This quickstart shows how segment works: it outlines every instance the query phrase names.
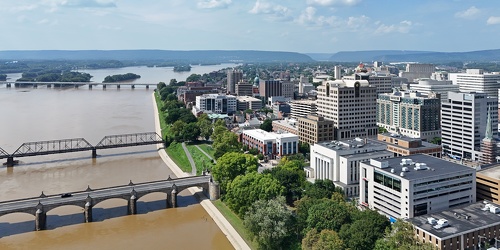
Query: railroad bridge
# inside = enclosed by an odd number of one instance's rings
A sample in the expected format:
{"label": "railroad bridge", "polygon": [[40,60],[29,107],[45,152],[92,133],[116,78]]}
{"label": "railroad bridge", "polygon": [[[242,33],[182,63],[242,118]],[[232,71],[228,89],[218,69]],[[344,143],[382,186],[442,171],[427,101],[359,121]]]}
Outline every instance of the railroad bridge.
{"label": "railroad bridge", "polygon": [[153,144],[164,143],[163,138],[155,132],[148,132],[144,133],[125,134],[117,135],[113,135],[105,136],[95,147],[83,138],[79,138],[32,142],[23,143],[14,153],[10,154],[1,148],[0,149],[0,159],[7,159],[6,166],[11,167],[15,165],[15,161],[14,158],[23,157],[43,155],[66,153],[84,151],[92,151],[92,158],[97,158],[97,149],[105,149],[125,147],[148,145]]}
{"label": "railroad bridge", "polygon": [[35,216],[35,231],[44,230],[46,227],[46,213],[51,210],[58,207],[70,205],[82,207],[84,216],[84,223],[92,222],[92,207],[101,202],[109,199],[118,198],[128,201],[127,210],[129,215],[137,214],[137,200],[148,193],[161,192],[167,194],[166,204],[166,208],[173,208],[177,207],[177,194],[183,190],[192,187],[200,187],[210,200],[214,200],[219,199],[220,194],[219,185],[212,181],[211,175],[201,175],[203,176],[187,177],[183,178],[162,180],[142,183],[132,183],[132,181],[127,185],[118,186],[96,189],[91,189],[89,186],[85,191],[80,191],[65,195],[46,195],[43,193],[38,197],[27,198],[0,202],[0,216],[13,213],[27,213]]}
{"label": "railroad bridge", "polygon": [[0,84],[6,84],[6,87],[9,88],[12,86],[17,87],[31,87],[36,88],[39,86],[45,86],[50,89],[52,86],[57,87],[72,87],[77,88],[81,86],[88,85],[89,89],[92,89],[93,86],[101,85],[104,90],[108,86],[116,86],[117,89],[120,89],[121,86],[130,86],[133,90],[137,86],[145,86],[148,90],[150,85],[157,85],[153,83],[118,82],[107,83],[89,82],[40,82],[8,81],[1,81]]}

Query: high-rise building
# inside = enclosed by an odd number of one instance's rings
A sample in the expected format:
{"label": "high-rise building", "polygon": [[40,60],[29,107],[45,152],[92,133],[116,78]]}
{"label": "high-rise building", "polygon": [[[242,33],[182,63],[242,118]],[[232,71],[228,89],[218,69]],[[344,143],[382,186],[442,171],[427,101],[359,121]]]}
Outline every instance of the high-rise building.
{"label": "high-rise building", "polygon": [[378,132],[378,128],[376,124],[376,104],[377,94],[376,87],[370,86],[368,80],[337,80],[333,81],[326,81],[320,86],[318,86],[317,106],[318,110],[317,114],[333,121],[334,129],[334,139],[337,140],[349,139],[358,137],[362,138],[367,137],[375,137]]}
{"label": "high-rise building", "polygon": [[207,113],[226,114],[231,114],[235,112],[237,107],[236,97],[231,95],[213,94],[204,94],[196,97],[196,109],[203,112]]}
{"label": "high-rise building", "polygon": [[442,80],[424,79],[420,79],[417,84],[410,84],[410,90],[412,90],[427,94],[433,93],[440,94],[441,101],[446,101],[448,98],[448,92],[458,92],[459,90],[459,86],[457,85],[452,84],[452,81]]}
{"label": "high-rise building", "polygon": [[315,100],[295,100],[290,102],[291,110],[291,118],[297,119],[300,117],[304,117],[310,114],[316,114],[317,111],[316,102]]}
{"label": "high-rise building", "polygon": [[406,71],[401,72],[399,73],[400,77],[403,77],[408,79],[408,81],[413,82],[420,78],[430,78],[430,77],[435,71],[435,66],[432,64],[422,64],[408,63],[406,66]]}
{"label": "high-rise building", "polygon": [[260,80],[259,88],[259,92],[260,96],[265,98],[266,99],[267,99],[273,96],[283,96],[283,87],[282,80]]}
{"label": "high-rise building", "polygon": [[419,138],[425,140],[431,140],[435,137],[440,137],[440,117],[441,103],[440,98],[433,94],[425,95],[418,92],[395,90],[393,93],[379,94],[377,100],[377,109],[376,113],[377,121],[377,125],[384,128],[390,132],[397,133],[414,138]]}
{"label": "high-rise building", "polygon": [[237,83],[235,87],[235,94],[238,96],[253,96],[253,84],[247,82],[241,81]]}
{"label": "high-rise building", "polygon": [[341,66],[334,66],[334,78],[337,80],[343,79],[342,78],[341,70],[342,70]]}
{"label": "high-rise building", "polygon": [[[481,139],[486,137],[487,118],[488,110],[498,110],[498,97],[489,97],[484,93],[466,93],[448,92],[448,101],[441,104],[441,114],[442,144],[444,154],[456,159],[466,159],[478,162],[480,153]],[[494,111],[491,115],[492,128],[498,128],[498,114]],[[498,131],[495,129],[492,132],[493,138],[497,138]]]}
{"label": "high-rise building", "polygon": [[282,80],[282,96],[286,98],[292,98],[293,100],[294,95],[294,91],[295,85],[292,81],[288,80],[284,80],[283,82]]}
{"label": "high-rise building", "polygon": [[465,73],[450,73],[449,77],[453,82],[453,83],[458,85],[460,92],[473,92],[486,93],[487,95],[492,97],[497,95],[500,88],[500,73],[484,73],[484,71],[480,69],[467,69]]}
{"label": "high-rise building", "polygon": [[262,107],[262,100],[249,96],[238,96],[237,98],[236,96],[237,106],[237,110],[242,111],[249,110],[247,109],[254,110],[260,110]]}
{"label": "high-rise building", "polygon": [[231,69],[227,71],[227,92],[231,94],[235,94],[235,89],[236,84],[240,82],[243,78],[243,73],[241,70]]}
{"label": "high-rise building", "polygon": [[388,93],[392,92],[393,84],[392,78],[395,76],[381,74],[377,74],[362,72],[349,76],[344,76],[343,79],[346,80],[368,80],[368,81],[371,86],[375,86],[377,89],[377,94],[384,93]]}

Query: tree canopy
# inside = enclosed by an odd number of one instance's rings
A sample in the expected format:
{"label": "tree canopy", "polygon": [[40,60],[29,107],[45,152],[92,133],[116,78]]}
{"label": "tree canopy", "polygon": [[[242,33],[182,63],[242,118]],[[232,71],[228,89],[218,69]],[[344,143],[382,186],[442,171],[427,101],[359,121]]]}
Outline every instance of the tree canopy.
{"label": "tree canopy", "polygon": [[428,243],[423,243],[415,241],[413,226],[408,222],[399,219],[394,223],[385,229],[385,236],[377,240],[374,249],[377,250],[396,250],[400,249],[417,250],[431,250],[435,249],[433,245]]}
{"label": "tree canopy", "polygon": [[218,158],[216,165],[212,169],[212,174],[215,180],[220,183],[221,191],[225,192],[229,183],[234,180],[237,176],[252,172],[256,172],[258,167],[257,159],[250,155],[237,152],[229,152]]}
{"label": "tree canopy", "polygon": [[238,175],[228,186],[226,195],[224,197],[225,201],[229,208],[240,216],[244,216],[246,212],[255,201],[260,200],[268,200],[282,195],[284,191],[284,187],[280,185],[280,183],[269,174],[260,174],[256,172],[252,172],[245,175]]}
{"label": "tree canopy", "polygon": [[302,240],[302,250],[323,250],[327,249],[332,250],[345,250],[344,243],[335,231],[325,229],[318,233],[316,229],[312,228],[314,229],[309,230],[305,236]]}
{"label": "tree canopy", "polygon": [[271,119],[267,119],[260,125],[260,129],[264,130],[268,132],[271,132],[273,127],[272,125],[272,121]]}
{"label": "tree canopy", "polygon": [[266,200],[259,200],[253,203],[252,205],[246,213],[244,217],[244,225],[252,234],[254,239],[258,242],[260,249],[288,249],[290,241],[286,240],[294,235],[294,221],[292,213],[286,206],[284,197],[281,196],[274,199]]}

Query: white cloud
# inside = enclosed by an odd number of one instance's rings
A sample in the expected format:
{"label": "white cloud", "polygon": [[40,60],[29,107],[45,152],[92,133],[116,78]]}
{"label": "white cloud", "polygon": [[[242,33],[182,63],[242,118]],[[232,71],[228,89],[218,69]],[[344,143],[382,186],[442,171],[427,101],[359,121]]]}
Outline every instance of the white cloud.
{"label": "white cloud", "polygon": [[500,16],[490,16],[487,21],[487,24],[490,25],[500,24]]}
{"label": "white cloud", "polygon": [[291,12],[287,7],[280,5],[274,4],[267,2],[263,2],[259,0],[257,0],[255,4],[251,10],[250,9],[249,13],[254,14],[265,14],[269,15],[270,19],[275,20],[290,20],[291,18]]}
{"label": "white cloud", "polygon": [[232,3],[232,0],[206,0],[204,1],[200,1],[197,3],[197,7],[201,9],[210,9],[221,8],[225,8],[230,4]]}
{"label": "white cloud", "polygon": [[42,0],[42,4],[49,7],[49,12],[54,12],[61,8],[67,7],[68,8],[112,8],[116,7],[116,5],[114,1],[110,0]]}
{"label": "white cloud", "polygon": [[307,3],[312,5],[329,6],[337,5],[352,6],[356,5],[362,1],[360,0],[307,0]]}
{"label": "white cloud", "polygon": [[363,15],[359,17],[349,17],[347,21],[347,26],[352,29],[356,29],[367,26],[370,19],[369,17]]}
{"label": "white cloud", "polygon": [[399,23],[400,24],[387,25],[379,23],[379,25],[377,29],[376,29],[374,33],[377,34],[399,33],[408,33],[411,28],[413,24],[411,21],[410,21],[405,20]]}
{"label": "white cloud", "polygon": [[316,8],[308,6],[304,11],[303,11],[297,19],[296,21],[300,24],[308,26],[310,25],[315,26],[334,26],[338,24],[339,24],[339,22],[337,18],[333,16],[328,17],[324,16],[317,16],[316,13]]}
{"label": "white cloud", "polygon": [[10,9],[11,12],[17,12],[30,11],[35,9],[39,6],[35,4],[30,4],[32,5],[23,5],[15,6],[11,8]]}
{"label": "white cloud", "polygon": [[481,11],[477,8],[474,6],[472,6],[466,10],[459,12],[455,13],[455,17],[460,18],[468,19],[472,19],[479,16]]}

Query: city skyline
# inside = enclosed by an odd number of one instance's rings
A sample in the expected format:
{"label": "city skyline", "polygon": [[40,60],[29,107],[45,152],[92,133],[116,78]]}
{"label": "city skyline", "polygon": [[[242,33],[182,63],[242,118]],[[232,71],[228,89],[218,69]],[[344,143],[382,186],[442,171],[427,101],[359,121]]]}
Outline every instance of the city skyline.
{"label": "city skyline", "polygon": [[233,0],[160,1],[104,0],[21,0],[16,2],[4,1],[0,2],[0,23],[5,37],[0,50],[74,50],[153,49],[176,50],[249,50],[290,51],[304,53],[334,53],[340,51],[373,50],[412,50],[457,52],[492,49],[497,49],[492,42],[500,38],[500,2],[489,0],[485,1],[463,0],[386,1],[362,0],[302,0],[298,1],[256,0],[245,2]]}

